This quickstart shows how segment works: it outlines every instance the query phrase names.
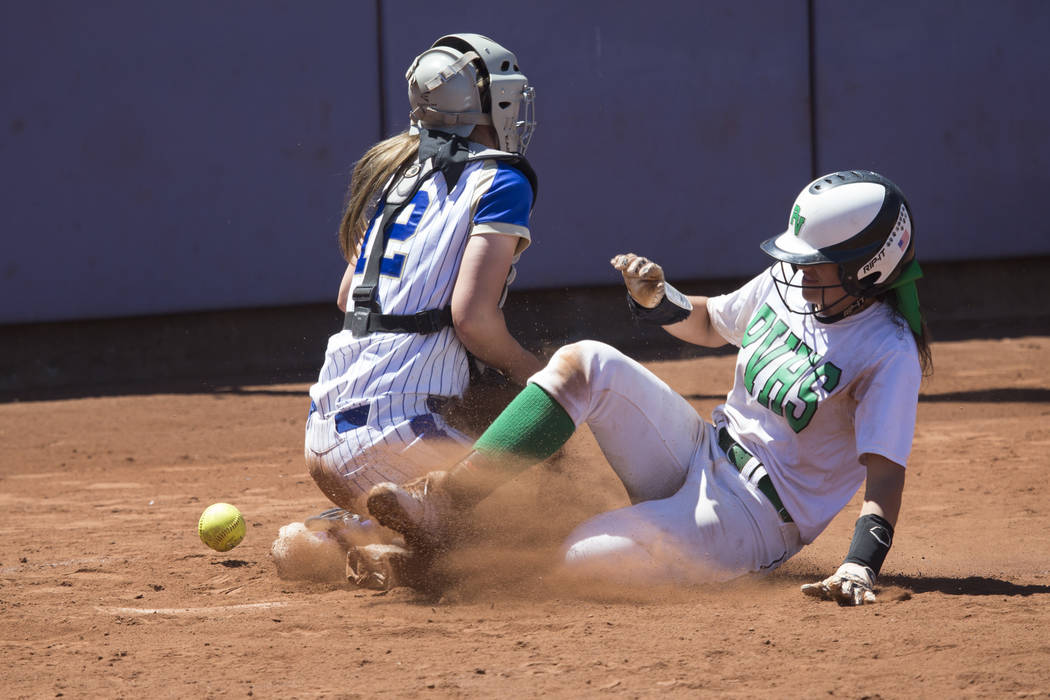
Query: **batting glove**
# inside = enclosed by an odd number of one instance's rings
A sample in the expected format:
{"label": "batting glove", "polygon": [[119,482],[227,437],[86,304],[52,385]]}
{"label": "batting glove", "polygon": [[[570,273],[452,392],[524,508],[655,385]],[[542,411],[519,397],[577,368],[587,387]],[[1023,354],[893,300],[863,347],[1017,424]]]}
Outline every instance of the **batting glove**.
{"label": "batting glove", "polygon": [[641,306],[647,308],[655,308],[665,295],[665,280],[662,268],[657,264],[643,257],[631,253],[616,255],[610,262],[613,267],[621,272],[628,291],[633,299]]}
{"label": "batting glove", "polygon": [[834,600],[844,606],[855,606],[877,602],[874,591],[875,579],[874,572],[869,568],[853,563],[844,563],[833,575],[817,583],[801,585],[801,589],[804,594],[826,600]]}

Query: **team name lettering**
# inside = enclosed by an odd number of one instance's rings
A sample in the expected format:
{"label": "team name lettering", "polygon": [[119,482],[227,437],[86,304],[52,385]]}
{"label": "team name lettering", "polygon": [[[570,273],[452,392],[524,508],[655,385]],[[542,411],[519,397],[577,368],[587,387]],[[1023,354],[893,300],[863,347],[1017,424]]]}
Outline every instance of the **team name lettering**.
{"label": "team name lettering", "polygon": [[[841,381],[841,369],[817,354],[790,331],[786,323],[778,318],[769,304],[764,304],[754,315],[745,330],[741,344],[741,352],[750,353],[744,368],[744,385],[747,391],[759,404],[784,417],[794,432],[798,433],[809,425],[821,402]],[[756,383],[760,374],[765,378],[760,384]]]}

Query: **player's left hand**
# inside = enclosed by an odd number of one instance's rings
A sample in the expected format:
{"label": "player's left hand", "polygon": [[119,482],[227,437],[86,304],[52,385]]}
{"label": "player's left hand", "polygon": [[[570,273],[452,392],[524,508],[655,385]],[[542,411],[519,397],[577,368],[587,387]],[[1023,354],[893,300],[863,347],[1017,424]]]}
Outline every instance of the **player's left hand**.
{"label": "player's left hand", "polygon": [[802,585],[801,589],[804,594],[826,600],[834,600],[844,606],[855,606],[877,602],[874,591],[875,577],[871,569],[854,563],[844,563],[833,575],[817,583]]}
{"label": "player's left hand", "polygon": [[634,300],[644,308],[655,308],[660,302],[664,295],[665,279],[661,266],[645,258],[631,253],[617,255],[609,261],[613,267],[621,272],[628,291]]}

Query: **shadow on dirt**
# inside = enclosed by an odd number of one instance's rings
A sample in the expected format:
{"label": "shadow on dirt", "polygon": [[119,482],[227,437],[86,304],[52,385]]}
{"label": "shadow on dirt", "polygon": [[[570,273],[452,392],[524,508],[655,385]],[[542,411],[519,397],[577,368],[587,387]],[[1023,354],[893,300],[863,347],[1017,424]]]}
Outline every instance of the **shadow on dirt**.
{"label": "shadow on dirt", "polygon": [[933,394],[920,394],[919,402],[990,402],[1045,403],[1050,402],[1050,389],[1042,388],[1014,387]]}
{"label": "shadow on dirt", "polygon": [[[273,385],[315,382],[329,336],[342,326],[342,313],[330,302],[269,308],[177,313],[151,316],[0,325],[0,403],[163,393],[216,393],[267,395]],[[1050,255],[1011,260],[926,263],[921,295],[934,341],[1050,336],[1050,317],[1043,301],[1050,292]],[[661,330],[631,320],[619,276],[612,271],[606,285],[587,287],[519,290],[509,296],[503,310],[511,333],[544,359],[562,345],[588,338],[611,344],[639,361],[676,360],[736,353],[731,345],[711,349],[690,345]],[[748,278],[675,280],[687,293],[708,296],[735,289]],[[926,401],[1046,401],[1044,389],[1000,398],[994,389],[959,398],[952,396],[922,397]],[[999,295],[987,295],[986,289],[996,289]]]}
{"label": "shadow on dirt", "polygon": [[[882,574],[878,580],[878,589],[899,589],[911,594],[934,593],[963,596],[1017,596],[1024,597],[1050,594],[1050,585],[1036,584],[1021,584],[1001,579],[983,576],[952,577],[940,576],[915,576],[900,574]],[[790,562],[784,566],[791,569],[776,572],[769,580],[791,581],[799,585],[819,580],[827,575],[815,569],[810,571],[807,567],[795,570]]]}
{"label": "shadow on dirt", "polygon": [[212,563],[228,568],[238,568],[252,566],[253,562],[242,560],[223,560]]}
{"label": "shadow on dirt", "polygon": [[880,576],[880,585],[885,586],[896,586],[917,593],[939,592],[949,595],[984,596],[1028,596],[1042,594],[1050,594],[1050,585],[1018,584],[999,579],[980,576],[972,576],[961,578],[939,577],[919,577],[902,575]]}
{"label": "shadow on dirt", "polygon": [[302,397],[305,403],[309,403],[309,397],[306,390],[301,388],[262,388],[254,386],[250,387],[233,385],[229,386],[219,386],[214,388],[210,393],[218,395],[221,394],[228,394],[240,396],[295,396]]}

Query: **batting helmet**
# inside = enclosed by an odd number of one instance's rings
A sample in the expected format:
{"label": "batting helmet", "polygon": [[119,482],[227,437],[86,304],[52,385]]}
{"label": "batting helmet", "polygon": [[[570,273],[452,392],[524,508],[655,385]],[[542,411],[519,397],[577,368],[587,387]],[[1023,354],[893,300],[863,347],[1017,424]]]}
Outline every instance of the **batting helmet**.
{"label": "batting helmet", "polygon": [[467,137],[477,124],[493,125],[503,151],[523,154],[526,150],[535,127],[534,108],[534,90],[520,71],[513,53],[487,37],[477,34],[453,34],[439,38],[431,48],[416,57],[406,72],[411,110],[410,119],[413,124]]}
{"label": "batting helmet", "polygon": [[833,263],[838,264],[840,284],[848,295],[860,298],[877,296],[888,289],[897,278],[905,264],[914,257],[914,242],[910,210],[904,195],[896,185],[880,174],[865,170],[850,170],[829,174],[810,183],[797,197],[790,215],[787,230],[761,244],[762,251],[775,259],[794,265]]}

